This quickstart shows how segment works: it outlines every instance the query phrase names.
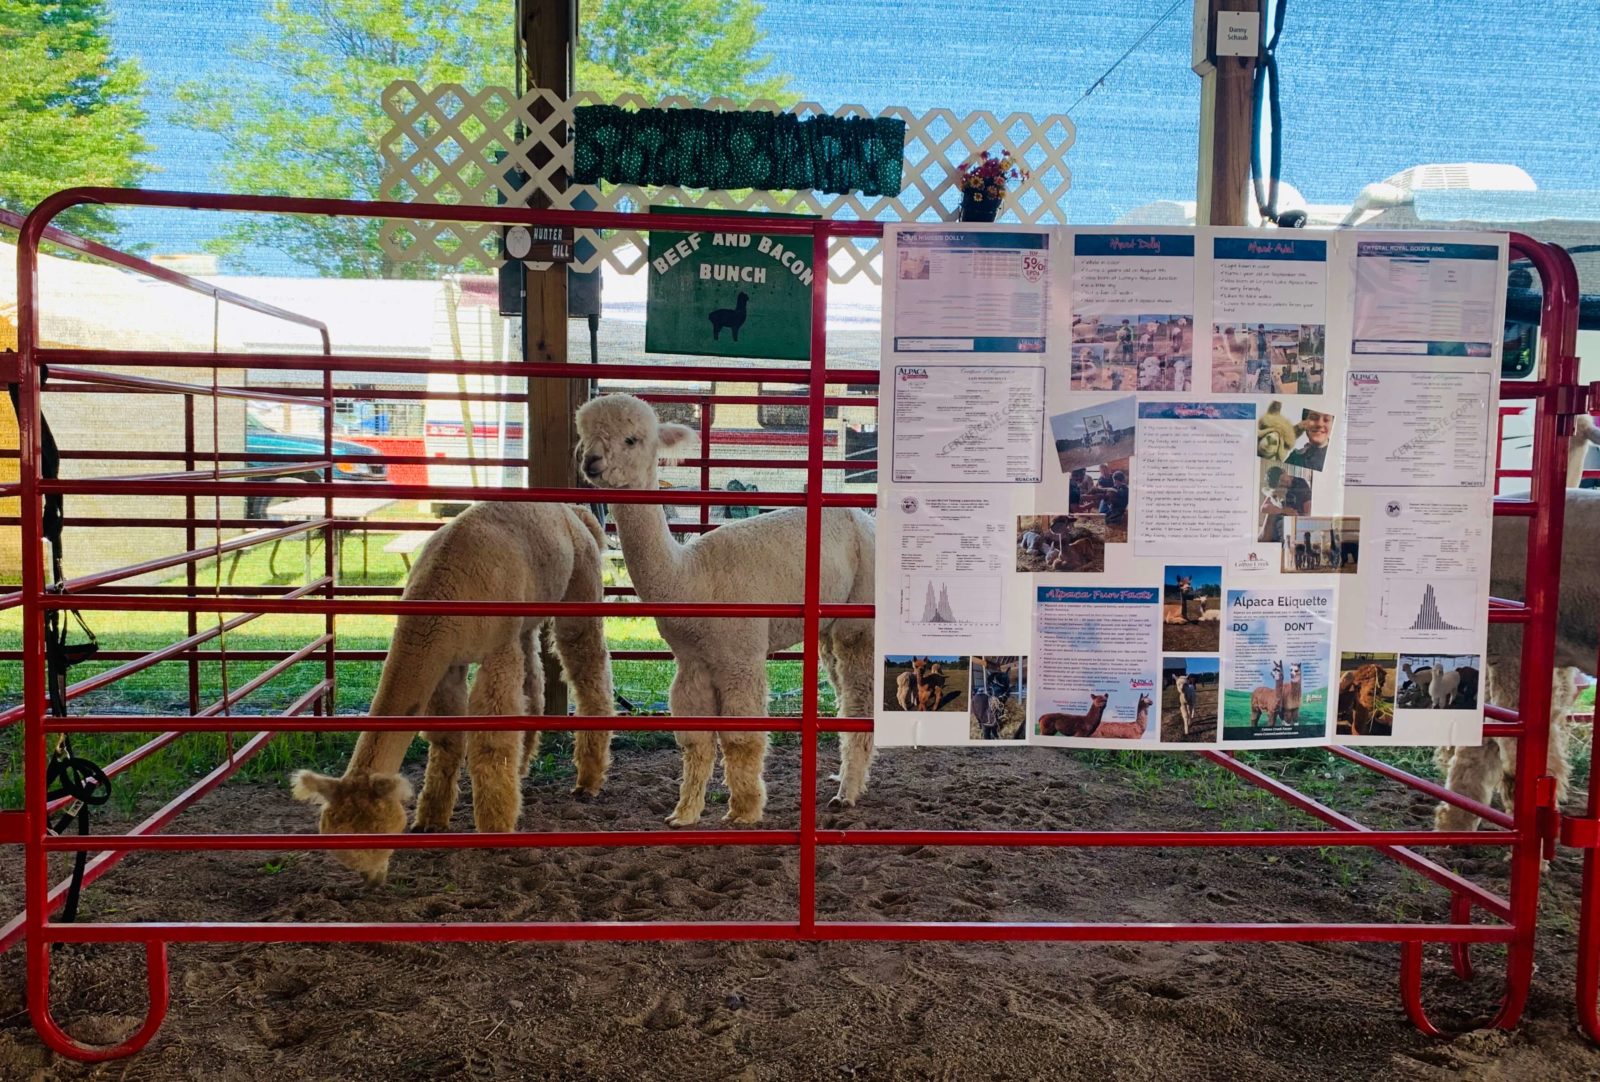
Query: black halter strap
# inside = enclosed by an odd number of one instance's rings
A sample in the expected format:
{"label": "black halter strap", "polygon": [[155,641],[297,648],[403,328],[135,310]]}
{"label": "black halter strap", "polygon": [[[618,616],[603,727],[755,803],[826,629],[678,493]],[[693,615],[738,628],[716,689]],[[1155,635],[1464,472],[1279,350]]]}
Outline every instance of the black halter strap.
{"label": "black halter strap", "polygon": [[[62,734],[46,769],[46,800],[69,799],[69,803],[50,822],[51,833],[60,834],[75,822],[79,835],[89,834],[90,808],[102,805],[110,798],[110,781],[102,767],[74,755],[68,734]],[[67,679],[70,668],[93,657],[98,651],[97,641],[77,610],[51,610],[45,616],[46,689],[50,713],[57,718],[67,716]],[[44,495],[41,529],[51,548],[51,592],[62,591],[64,504],[62,494],[53,492]],[[75,853],[72,876],[60,918],[66,923],[75,919],[88,856],[86,850]],[[60,452],[49,425],[41,412],[42,479],[57,480],[60,472]],[[10,382],[7,389],[14,412],[21,420],[20,385]],[[81,630],[81,641],[69,641],[67,613]],[[48,373],[41,367],[41,384]]]}

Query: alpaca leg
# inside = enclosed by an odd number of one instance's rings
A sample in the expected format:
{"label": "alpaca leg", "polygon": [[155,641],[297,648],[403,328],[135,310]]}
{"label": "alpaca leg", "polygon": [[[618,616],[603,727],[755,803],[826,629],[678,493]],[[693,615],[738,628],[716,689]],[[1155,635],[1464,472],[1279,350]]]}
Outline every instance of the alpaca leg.
{"label": "alpaca leg", "polygon": [[[830,676],[834,681],[839,700],[841,717],[873,717],[874,645],[870,624],[852,623],[851,627],[835,629],[833,636],[837,662]],[[866,791],[874,746],[874,734],[870,732],[840,733],[841,761],[839,790],[829,803],[834,806],[853,806]]]}
{"label": "alpaca leg", "polygon": [[[669,825],[678,827],[691,826],[698,822],[704,810],[707,789],[715,762],[716,734],[711,732],[685,732],[675,732],[675,738],[683,754],[683,767],[678,804],[667,820]],[[669,695],[670,713],[679,716],[711,716],[716,714],[716,697],[708,672],[687,666],[680,661]]]}
{"label": "alpaca leg", "polygon": [[[555,623],[555,646],[567,683],[571,687],[578,716],[612,716],[615,712],[615,695],[602,618],[558,618]],[[581,798],[592,798],[600,792],[611,761],[611,732],[603,730],[577,730],[574,740],[574,759],[576,778],[573,793]]]}
{"label": "alpaca leg", "polygon": [[[466,734],[459,731],[434,731],[421,734],[430,744],[423,788],[415,810],[412,829],[418,832],[446,831],[458,796],[458,781]],[[427,711],[436,716],[462,716],[468,713],[467,666],[451,666],[434,692]]]}
{"label": "alpaca leg", "polygon": [[728,812],[724,818],[729,822],[747,824],[760,822],[764,814],[766,791],[763,774],[768,745],[767,733],[725,733],[718,734],[722,748],[724,773],[730,796]]}
{"label": "alpaca leg", "polygon": [[[466,752],[472,782],[475,826],[479,832],[507,832],[514,829],[520,812],[521,795],[519,773],[522,747],[521,734],[507,731],[481,731],[468,734]],[[524,713],[523,693],[524,663],[520,641],[515,638],[482,662],[470,696],[471,713],[487,716],[518,715]]]}
{"label": "alpaca leg", "polygon": [[[544,714],[545,708],[543,657],[540,647],[541,628],[538,623],[530,621],[524,628],[521,639],[524,665],[523,694],[526,713],[533,715]],[[521,759],[519,777],[526,777],[539,751],[542,733],[538,731],[529,731],[519,734],[521,742]]]}
{"label": "alpaca leg", "polygon": [[[767,733],[725,733],[717,734],[722,748],[724,778],[729,790],[729,810],[725,818],[733,823],[754,823],[760,821],[764,813],[766,794],[763,773],[768,741]],[[715,678],[717,714],[721,716],[765,716],[768,711],[768,687],[764,657],[758,656],[744,664],[732,663],[718,672]]]}
{"label": "alpaca leg", "polygon": [[1555,781],[1557,807],[1564,803],[1569,793],[1571,764],[1569,756],[1569,725],[1566,719],[1573,708],[1578,694],[1576,668],[1556,668],[1553,676],[1548,759],[1548,771]]}
{"label": "alpaca leg", "polygon": [[[1478,747],[1457,747],[1450,758],[1445,787],[1458,794],[1485,804],[1490,802],[1494,792],[1500,785],[1503,766],[1501,750],[1496,741],[1489,741]],[[1435,829],[1443,831],[1468,831],[1477,829],[1481,820],[1470,812],[1441,801],[1435,811]]]}

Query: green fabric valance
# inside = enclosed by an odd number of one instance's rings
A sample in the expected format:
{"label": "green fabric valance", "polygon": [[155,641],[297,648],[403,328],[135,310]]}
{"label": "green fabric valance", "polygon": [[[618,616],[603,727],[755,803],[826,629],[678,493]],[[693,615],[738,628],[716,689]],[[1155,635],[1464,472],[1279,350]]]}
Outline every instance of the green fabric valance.
{"label": "green fabric valance", "polygon": [[898,195],[901,188],[905,122],[897,118],[814,115],[802,118],[790,113],[739,112],[703,109],[626,109],[611,105],[589,105],[575,108],[574,182],[720,189],[809,190],[840,194],[858,191],[866,195]]}

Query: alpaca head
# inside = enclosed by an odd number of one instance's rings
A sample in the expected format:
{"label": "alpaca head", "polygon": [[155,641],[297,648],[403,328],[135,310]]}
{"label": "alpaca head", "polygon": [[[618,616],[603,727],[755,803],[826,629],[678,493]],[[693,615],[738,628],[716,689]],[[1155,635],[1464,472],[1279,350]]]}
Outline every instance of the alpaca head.
{"label": "alpaca head", "polygon": [[1146,712],[1153,703],[1153,700],[1147,694],[1141,693],[1137,702],[1137,711],[1142,714]]}
{"label": "alpaca head", "polygon": [[678,457],[695,439],[695,431],[683,425],[660,422],[651,406],[630,394],[611,394],[587,402],[576,414],[578,437],[577,457],[582,473],[587,482],[599,488],[652,490],[656,488],[657,463],[663,457]]}
{"label": "alpaca head", "polygon": [[1091,711],[1103,711],[1108,704],[1109,694],[1091,694]]}
{"label": "alpaca head", "polygon": [[[412,794],[412,785],[401,776],[360,772],[337,778],[301,769],[292,775],[292,791],[295,798],[321,807],[319,832],[325,834],[371,833],[391,834],[404,832],[407,818],[405,804]],[[381,886],[385,881],[393,849],[342,849],[330,851],[336,860],[362,875],[369,887]]]}
{"label": "alpaca head", "polygon": [[1297,683],[1301,681],[1302,675],[1302,668],[1301,664],[1297,663],[1291,666],[1289,678],[1291,682]]}

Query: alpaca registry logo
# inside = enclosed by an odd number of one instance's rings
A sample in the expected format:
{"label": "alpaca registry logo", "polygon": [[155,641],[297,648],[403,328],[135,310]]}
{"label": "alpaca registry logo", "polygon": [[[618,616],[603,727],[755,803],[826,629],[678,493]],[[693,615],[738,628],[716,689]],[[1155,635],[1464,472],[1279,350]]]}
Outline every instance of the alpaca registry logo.
{"label": "alpaca registry logo", "polygon": [[[811,265],[812,237],[710,231],[691,233],[653,231],[649,233],[645,349],[657,353],[800,361],[810,357],[811,289],[815,276]],[[719,217],[739,217],[738,212],[651,207],[676,214],[716,213]]]}

